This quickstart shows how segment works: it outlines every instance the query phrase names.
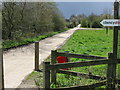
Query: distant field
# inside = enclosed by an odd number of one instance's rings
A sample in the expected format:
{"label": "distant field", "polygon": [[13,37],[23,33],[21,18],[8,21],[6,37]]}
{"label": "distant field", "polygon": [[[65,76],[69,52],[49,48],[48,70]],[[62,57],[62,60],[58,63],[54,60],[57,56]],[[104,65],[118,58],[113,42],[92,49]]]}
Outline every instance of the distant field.
{"label": "distant field", "polygon": [[[112,32],[113,34],[112,30],[109,30],[109,32],[107,35],[105,30],[80,30],[76,31],[73,35],[61,49],[59,50],[60,52],[69,51],[69,53],[83,54],[90,55],[94,55],[107,57],[107,53],[110,52],[112,52]],[[83,85],[90,84],[96,82],[100,82],[95,80],[94,80],[75,77],[67,75],[59,74],[57,74],[57,85],[51,85],[51,87],[63,87],[77,85]],[[72,68],[71,71],[74,71],[84,73],[90,73],[95,75],[106,76],[106,65],[97,65],[95,66],[89,66],[76,68]],[[70,61],[73,62],[84,61],[86,60],[82,59],[71,58]],[[117,69],[117,78],[120,78],[120,73]],[[120,69],[120,65],[118,66],[117,67],[117,68],[119,67]]]}

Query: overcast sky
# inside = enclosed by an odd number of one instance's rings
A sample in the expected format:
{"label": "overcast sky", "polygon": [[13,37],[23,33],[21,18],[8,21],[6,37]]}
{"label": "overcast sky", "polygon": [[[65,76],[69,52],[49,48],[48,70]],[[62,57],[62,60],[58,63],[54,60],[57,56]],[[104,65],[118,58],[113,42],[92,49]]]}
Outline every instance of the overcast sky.
{"label": "overcast sky", "polygon": [[[84,14],[88,16],[89,15],[92,13],[99,15],[105,13],[106,12],[107,14],[109,11],[109,14],[112,14],[113,4],[113,2],[57,2],[57,6],[65,18],[69,18],[71,15],[75,15]],[[106,11],[107,9],[107,12]]]}

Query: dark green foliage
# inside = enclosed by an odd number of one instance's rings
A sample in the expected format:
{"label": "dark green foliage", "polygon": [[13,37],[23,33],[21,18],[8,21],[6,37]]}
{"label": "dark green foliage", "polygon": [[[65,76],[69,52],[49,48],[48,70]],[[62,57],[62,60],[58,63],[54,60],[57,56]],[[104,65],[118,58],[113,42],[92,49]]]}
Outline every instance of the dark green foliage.
{"label": "dark green foliage", "polygon": [[79,24],[81,24],[82,27],[93,28],[99,28],[103,27],[100,23],[103,19],[110,18],[114,18],[109,14],[107,13],[99,15],[96,15],[93,13],[90,14],[92,15],[86,16],[84,14],[76,15],[77,16],[73,15],[71,16],[69,20],[69,22],[67,26],[70,27],[74,27]]}
{"label": "dark green foliage", "polygon": [[27,45],[31,43],[35,43],[33,42],[38,41],[44,39],[48,37],[50,37],[61,32],[68,30],[68,28],[64,28],[66,29],[62,29],[61,31],[56,32],[52,32],[45,35],[41,35],[36,37],[29,38],[25,38],[22,40],[4,40],[2,44],[2,46],[3,50],[7,50],[11,48],[15,48],[15,47]]}
{"label": "dark green foliage", "polygon": [[[3,35],[2,37],[4,44],[3,42],[3,47],[6,47],[7,44],[5,43],[11,44],[12,41],[13,42],[22,42],[21,45],[25,39],[26,41],[26,38],[32,38],[41,36],[42,37],[41,35],[46,35],[55,31],[57,32],[63,30],[64,30],[65,26],[65,21],[63,17],[60,13],[56,6],[56,4],[52,2],[4,2],[2,7],[2,31]],[[15,43],[14,45],[16,46]],[[8,43],[9,41],[10,43]]]}
{"label": "dark green foliage", "polygon": [[[60,26],[56,29],[62,29],[66,26],[63,24],[62,23],[64,22],[59,21],[64,18],[60,16],[58,12],[59,12],[57,8],[56,10],[56,6],[55,3],[49,3],[45,2],[37,3],[32,3],[28,2],[26,3],[4,3],[3,6],[4,4],[3,11],[3,33],[5,33],[4,31],[6,30],[8,34],[7,36],[7,34],[3,36],[7,37],[5,38],[8,39],[17,38],[14,35],[17,33],[19,33],[20,36],[31,37],[29,36],[43,35],[45,33],[52,32],[54,28],[56,28],[57,27],[53,24],[56,24],[56,22],[53,22],[54,18],[56,18],[58,22],[57,24],[62,24],[62,26]],[[11,13],[7,12],[10,11],[11,11]],[[13,9],[12,11],[10,10]],[[6,25],[8,24],[9,26]],[[11,35],[9,35],[10,34],[11,32]],[[27,32],[27,36],[26,34]],[[3,39],[5,39],[4,37]]]}
{"label": "dark green foliage", "polygon": [[7,49],[16,47],[29,44],[30,43],[34,43],[32,42],[38,41],[43,39],[54,35],[58,33],[59,32],[53,32],[46,35],[43,35],[32,38],[28,38],[21,40],[17,41],[19,40],[15,41],[17,40],[4,40],[2,44],[4,46],[2,47],[5,51]]}

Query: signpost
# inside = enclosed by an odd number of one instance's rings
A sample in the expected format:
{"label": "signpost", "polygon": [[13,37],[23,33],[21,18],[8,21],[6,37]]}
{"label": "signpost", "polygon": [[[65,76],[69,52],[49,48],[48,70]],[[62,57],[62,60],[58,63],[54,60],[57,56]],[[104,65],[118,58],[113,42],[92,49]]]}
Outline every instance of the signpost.
{"label": "signpost", "polygon": [[120,19],[105,19],[100,22],[103,26],[120,26]]}
{"label": "signpost", "polygon": [[[120,52],[120,41],[119,43],[120,39],[120,30],[118,30],[120,25],[119,12],[119,2],[116,0],[114,3],[114,19],[104,19],[104,20],[100,22],[103,26],[113,26],[114,27],[113,34],[113,53],[110,53],[112,54],[108,57],[116,58],[120,58],[120,54],[119,56]],[[113,65],[108,64],[108,67],[112,68],[109,70],[112,72],[107,75],[108,80],[106,81],[108,82],[107,85],[108,90],[115,90],[115,86],[116,74],[116,64],[111,64]],[[112,62],[114,62],[113,59]],[[108,83],[111,82],[113,83]]]}
{"label": "signpost", "polygon": [[[120,49],[120,43],[119,45],[120,37],[120,36],[118,36],[119,31],[117,30],[120,28],[118,28],[120,25],[119,12],[119,3],[120,2],[116,1],[114,3],[114,19],[105,19],[100,22],[103,26],[113,26],[114,27],[113,34],[113,54],[114,58],[118,58],[119,57],[120,59],[120,55],[118,55],[118,52],[120,54],[120,50],[118,50],[118,47]],[[120,34],[119,33],[119,35],[120,35]],[[118,40],[118,38],[119,38],[119,39]]]}

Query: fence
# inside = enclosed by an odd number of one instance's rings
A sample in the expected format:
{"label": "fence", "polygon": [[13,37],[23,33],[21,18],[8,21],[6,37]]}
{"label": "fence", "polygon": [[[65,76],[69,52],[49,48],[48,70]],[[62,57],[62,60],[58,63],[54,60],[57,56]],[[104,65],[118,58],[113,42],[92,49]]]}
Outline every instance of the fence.
{"label": "fence", "polygon": [[[108,53],[108,58],[95,56],[85,55],[71,54],[61,53],[56,51],[52,51],[51,54],[51,65],[50,62],[44,62],[44,88],[50,88],[50,73],[51,75],[51,81],[52,83],[56,83],[56,73],[70,74],[74,76],[77,76],[78,74],[83,77],[84,76],[86,78],[97,79],[101,79],[102,81],[103,82],[92,84],[93,85],[82,86],[67,88],[62,88],[65,89],[70,89],[85,88],[85,87],[88,88],[93,88],[105,85],[107,85],[107,88],[110,90],[115,90],[115,84],[118,83],[120,84],[120,80],[116,80],[116,65],[120,63],[120,59],[117,59],[117,58],[119,54],[118,47],[120,43],[117,42],[120,40],[119,38],[118,40],[118,29],[119,29],[118,27],[114,27],[113,32],[113,53]],[[86,66],[100,65],[102,65],[100,64],[107,64],[107,70],[106,77],[103,77],[91,75],[84,74],[75,72],[65,71],[59,70],[63,68],[81,67]],[[62,56],[76,58],[88,59],[92,59],[92,61],[78,62],[70,63],[56,64],[56,57],[58,56]],[[119,3],[120,2],[116,1],[114,3],[114,19],[119,19]],[[51,70],[51,74],[50,72]]]}
{"label": "fence", "polygon": [[[56,83],[56,73],[69,74],[75,76],[80,76],[86,78],[98,80],[101,80],[101,82],[90,85],[80,86],[75,87],[71,87],[59,88],[60,89],[73,89],[88,88],[88,89],[98,87],[105,85],[107,85],[107,88],[111,90],[114,90],[115,88],[115,84],[118,83],[120,84],[120,80],[116,80],[116,72],[114,70],[116,66],[116,64],[119,64],[120,63],[120,59],[117,59],[113,58],[113,53],[108,53],[108,58],[104,57],[94,56],[89,55],[73,54],[69,53],[65,53],[54,51],[52,51],[51,54],[51,65],[50,62],[44,62],[44,69],[43,73],[44,79],[44,88],[50,89],[50,80],[51,78],[51,83]],[[59,69],[66,68],[80,67],[87,66],[100,65],[102,64],[107,64],[107,71],[106,76],[108,77],[102,77],[89,74],[86,74],[70,71],[65,70],[61,70]],[[63,56],[71,58],[77,58],[86,59],[90,59],[91,61],[74,62],[63,63],[61,64],[56,63],[56,57],[58,56]],[[51,73],[51,77],[50,79],[50,75]]]}

